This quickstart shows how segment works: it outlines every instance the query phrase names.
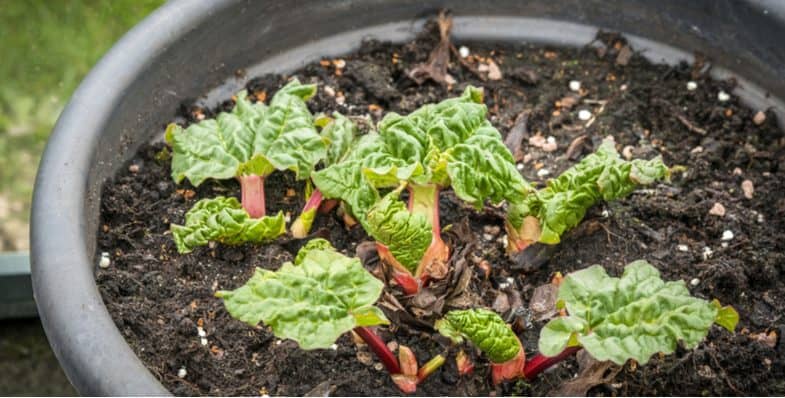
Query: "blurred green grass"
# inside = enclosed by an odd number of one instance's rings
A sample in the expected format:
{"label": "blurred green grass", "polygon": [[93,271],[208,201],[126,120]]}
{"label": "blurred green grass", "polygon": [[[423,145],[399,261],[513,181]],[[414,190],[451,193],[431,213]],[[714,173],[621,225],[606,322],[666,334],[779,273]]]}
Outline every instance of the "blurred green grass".
{"label": "blurred green grass", "polygon": [[52,0],[0,0],[0,75],[0,251],[28,249],[28,222],[33,183],[40,156],[48,136],[60,112],[73,91],[92,66],[112,45],[117,39],[146,15],[162,4],[163,0]]}

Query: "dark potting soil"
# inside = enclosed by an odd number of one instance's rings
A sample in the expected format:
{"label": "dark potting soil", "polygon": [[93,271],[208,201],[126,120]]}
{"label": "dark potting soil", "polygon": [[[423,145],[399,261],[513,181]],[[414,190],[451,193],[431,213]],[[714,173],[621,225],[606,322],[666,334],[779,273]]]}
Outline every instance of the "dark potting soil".
{"label": "dark potting soil", "polygon": [[[406,72],[427,59],[440,40],[436,24],[430,22],[417,40],[401,45],[368,40],[355,54],[311,64],[291,75],[319,85],[318,95],[308,104],[313,112],[336,112],[379,119],[383,111],[411,112],[419,106],[459,94],[467,83],[484,87],[491,122],[505,135],[515,134],[525,178],[540,186],[596,148],[604,136],[612,135],[625,155],[648,158],[661,153],[669,166],[681,166],[670,181],[640,190],[623,200],[593,207],[581,225],[565,235],[562,243],[539,255],[548,262],[536,268],[505,257],[502,210],[489,207],[478,213],[460,203],[447,191],[440,202],[446,238],[453,246],[453,268],[470,272],[471,279],[435,290],[436,296],[413,303],[394,288],[385,292],[381,305],[396,325],[378,329],[383,339],[412,347],[422,363],[438,353],[449,352],[448,363],[417,388],[420,395],[552,394],[581,372],[576,358],[563,362],[532,383],[512,382],[493,388],[488,381],[487,362],[475,350],[466,348],[478,364],[472,377],[458,377],[454,363],[454,350],[427,325],[452,305],[492,307],[513,323],[530,356],[545,320],[528,307],[536,287],[547,283],[556,271],[565,273],[599,263],[618,276],[627,262],[646,258],[669,280],[684,280],[694,295],[735,306],[742,318],[735,336],[714,326],[707,339],[694,350],[679,349],[673,355],[653,357],[646,365],[632,363],[599,371],[598,379],[581,376],[582,387],[572,394],[615,395],[782,395],[785,391],[785,311],[785,142],[772,113],[745,108],[734,95],[722,102],[717,96],[731,91],[736,83],[709,78],[710,61],[699,57],[695,65],[654,65],[632,50],[619,35],[601,33],[591,45],[580,49],[470,42],[471,56],[463,59],[453,49],[448,70],[455,83],[446,87],[430,80],[418,85]],[[291,259],[303,242],[282,238],[270,245],[206,246],[184,256],[177,253],[168,230],[171,223],[182,223],[186,212],[198,199],[240,193],[235,181],[209,181],[197,188],[172,182],[168,160],[157,159],[162,143],[143,147],[129,165],[104,187],[98,252],[109,252],[113,263],[95,275],[103,298],[119,329],[150,371],[177,395],[306,395],[400,395],[374,356],[347,333],[337,341],[335,349],[303,351],[292,341],[280,341],[265,326],[252,327],[231,318],[213,292],[241,286],[257,267],[272,269]],[[348,229],[336,211],[317,217],[312,235],[325,237],[348,255],[363,254],[368,268],[375,271],[379,261],[368,255],[367,236],[358,225]],[[283,210],[296,217],[303,203],[303,186],[290,173],[274,173],[266,183],[268,211]],[[290,77],[269,75],[252,80],[246,88],[258,98],[270,97]],[[218,111],[187,102],[175,120],[188,123]],[[484,259],[492,268],[491,277],[485,280],[479,265]],[[750,181],[755,190],[746,194],[741,185]],[[569,89],[572,80],[582,83],[578,91]],[[580,111],[589,111],[589,120],[581,120]],[[205,341],[197,334],[198,326],[206,332]],[[231,99],[219,108],[232,108]]]}

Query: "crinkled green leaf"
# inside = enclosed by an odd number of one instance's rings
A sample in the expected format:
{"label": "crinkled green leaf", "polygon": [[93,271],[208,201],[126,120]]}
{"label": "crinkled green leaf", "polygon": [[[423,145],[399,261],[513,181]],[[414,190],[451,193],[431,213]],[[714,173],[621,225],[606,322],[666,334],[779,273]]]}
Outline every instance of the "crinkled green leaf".
{"label": "crinkled green leaf", "polygon": [[335,250],[331,243],[325,239],[321,238],[316,238],[308,241],[298,252],[294,260],[294,264],[298,265],[302,263],[308,253],[313,250]]}
{"label": "crinkled green leaf", "polygon": [[460,343],[463,337],[467,338],[484,352],[492,362],[499,364],[515,358],[521,350],[520,342],[515,334],[499,315],[492,311],[484,309],[470,309],[466,310],[454,310],[447,313],[442,320],[437,321],[436,328],[442,334],[450,338],[456,343]]}
{"label": "crinkled green leaf", "polygon": [[540,223],[541,230],[540,242],[551,244],[559,243],[562,234],[577,225],[583,218],[590,207],[602,200],[609,201],[624,197],[632,192],[640,185],[645,185],[667,178],[669,174],[668,168],[663,163],[660,157],[649,160],[636,160],[629,162],[622,159],[616,150],[612,140],[606,140],[595,153],[588,156],[556,178],[548,181],[547,187],[527,196],[523,200],[512,203],[509,209],[508,221],[514,228],[519,229],[526,215],[536,217]]}
{"label": "crinkled green leaf", "polygon": [[[294,340],[304,349],[326,348],[333,344],[340,335],[358,326],[370,326],[389,323],[382,312],[373,306],[383,289],[383,284],[364,268],[359,259],[346,257],[331,248],[310,247],[306,246],[306,254],[300,258],[300,265],[287,262],[276,272],[259,268],[246,284],[232,291],[221,291],[216,295],[223,299],[227,311],[234,317],[251,325],[256,325],[262,322],[271,328],[277,337]],[[312,245],[320,246],[323,242]]]}
{"label": "crinkled green leaf", "polygon": [[326,154],[325,142],[315,129],[312,115],[304,102],[315,94],[315,85],[302,85],[295,79],[277,92],[273,97],[269,106],[250,102],[245,91],[237,93],[235,106],[232,111],[219,114],[215,119],[208,119],[191,125],[185,129],[173,125],[167,128],[166,137],[173,148],[172,177],[177,183],[186,178],[196,187],[208,178],[223,179],[250,174],[265,176],[276,170],[293,170],[301,180],[307,178],[314,167]]}
{"label": "crinkled green leaf", "polygon": [[369,158],[363,166],[368,179],[375,187],[394,187],[405,181],[419,185],[435,184],[443,187],[452,186],[457,196],[479,208],[486,199],[499,204],[503,199],[520,201],[528,190],[528,185],[515,168],[512,156],[503,143],[501,136],[486,118],[487,108],[482,102],[482,90],[469,86],[460,97],[448,99],[436,104],[428,104],[405,116],[394,113],[387,114],[379,124],[379,134],[384,144],[379,154]]}
{"label": "crinkled green leaf", "polygon": [[327,166],[341,162],[347,158],[356,143],[356,139],[358,131],[357,126],[348,118],[337,112],[335,112],[332,119],[325,125],[321,132],[323,138],[327,144],[327,151],[323,163]]}
{"label": "crinkled green leaf", "polygon": [[327,198],[338,198],[348,203],[354,216],[365,226],[364,214],[379,198],[375,188],[395,188],[406,182],[415,185],[436,185],[442,188],[452,186],[458,197],[478,207],[486,200],[496,203],[506,200],[520,201],[530,188],[514,167],[514,162],[499,133],[486,118],[487,110],[482,101],[482,90],[469,86],[460,97],[448,99],[436,104],[428,104],[405,116],[394,113],[388,113],[378,125],[378,132],[364,136],[357,148],[351,152],[346,161],[332,165],[314,174],[314,182]]}
{"label": "crinkled green leaf", "polygon": [[283,214],[279,212],[276,216],[268,216],[256,219],[251,218],[236,198],[217,197],[210,199],[203,199],[197,202],[187,213],[185,219],[185,225],[172,224],[170,228],[179,253],[189,253],[196,247],[205,245],[211,241],[232,245],[247,243],[261,243],[274,240],[285,232],[285,222]]}
{"label": "crinkled green leaf", "polygon": [[420,260],[428,248],[433,238],[431,224],[424,216],[409,212],[404,203],[398,199],[399,191],[396,190],[386,195],[370,209],[367,215],[367,231],[375,240],[386,245],[396,260],[414,275]]}
{"label": "crinkled green leaf", "polygon": [[680,340],[688,348],[693,348],[705,338],[712,324],[717,320],[718,308],[708,301],[692,297],[683,281],[663,282],[658,270],[645,261],[639,260],[627,265],[621,278],[610,277],[603,268],[597,265],[569,274],[562,283],[559,290],[559,302],[568,310],[569,316],[551,320],[541,331],[539,345],[540,353],[553,357],[569,345],[581,344],[595,359],[602,361],[609,360],[621,365],[631,358],[644,365],[654,353],[672,354]]}

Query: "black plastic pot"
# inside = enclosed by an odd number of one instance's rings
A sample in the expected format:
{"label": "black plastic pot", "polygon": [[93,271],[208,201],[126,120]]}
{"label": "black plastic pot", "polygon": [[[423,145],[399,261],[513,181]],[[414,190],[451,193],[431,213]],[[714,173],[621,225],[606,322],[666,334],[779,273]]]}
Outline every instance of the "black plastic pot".
{"label": "black plastic pot", "polygon": [[230,0],[180,0],[167,3],[119,41],[86,78],[59,119],[42,160],[35,189],[32,222],[33,283],[38,307],[49,341],[73,385],[84,395],[160,395],[168,393],[144,366],[123,339],[103,304],[94,279],[96,236],[101,184],[132,156],[140,144],[159,135],[183,99],[205,96],[207,104],[227,97],[245,83],[236,72],[243,69],[251,77],[268,72],[285,72],[320,57],[349,52],[368,36],[399,42],[414,36],[425,18],[434,16],[440,7],[449,7],[455,13],[454,33],[455,39],[532,41],[581,46],[592,40],[598,27],[626,33],[635,48],[656,61],[690,60],[692,51],[700,51],[713,61],[715,75],[735,75],[741,83],[737,94],[757,109],[772,108],[782,116],[785,93],[785,2],[774,0],[637,1],[621,0],[511,0],[489,1],[465,0],[446,1],[428,0],[307,0],[282,2]]}

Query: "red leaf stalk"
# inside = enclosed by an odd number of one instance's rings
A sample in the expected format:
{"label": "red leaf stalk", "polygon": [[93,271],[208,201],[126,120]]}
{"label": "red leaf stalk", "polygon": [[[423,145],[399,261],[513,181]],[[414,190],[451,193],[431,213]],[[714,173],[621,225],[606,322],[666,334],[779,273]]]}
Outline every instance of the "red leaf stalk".
{"label": "red leaf stalk", "polygon": [[397,359],[387,346],[385,342],[371,329],[367,327],[357,327],[353,329],[366,343],[379,359],[391,375],[400,374],[401,370]]}
{"label": "red leaf stalk", "polygon": [[573,347],[568,347],[556,356],[551,357],[547,357],[541,354],[535,355],[531,360],[526,362],[524,369],[524,376],[528,381],[532,381],[541,373],[547,369],[572,355],[581,349],[580,345]]}
{"label": "red leaf stalk", "polygon": [[247,175],[238,177],[241,187],[241,200],[243,208],[246,210],[251,218],[259,218],[264,217],[266,213],[264,187],[264,178],[257,175]]}

